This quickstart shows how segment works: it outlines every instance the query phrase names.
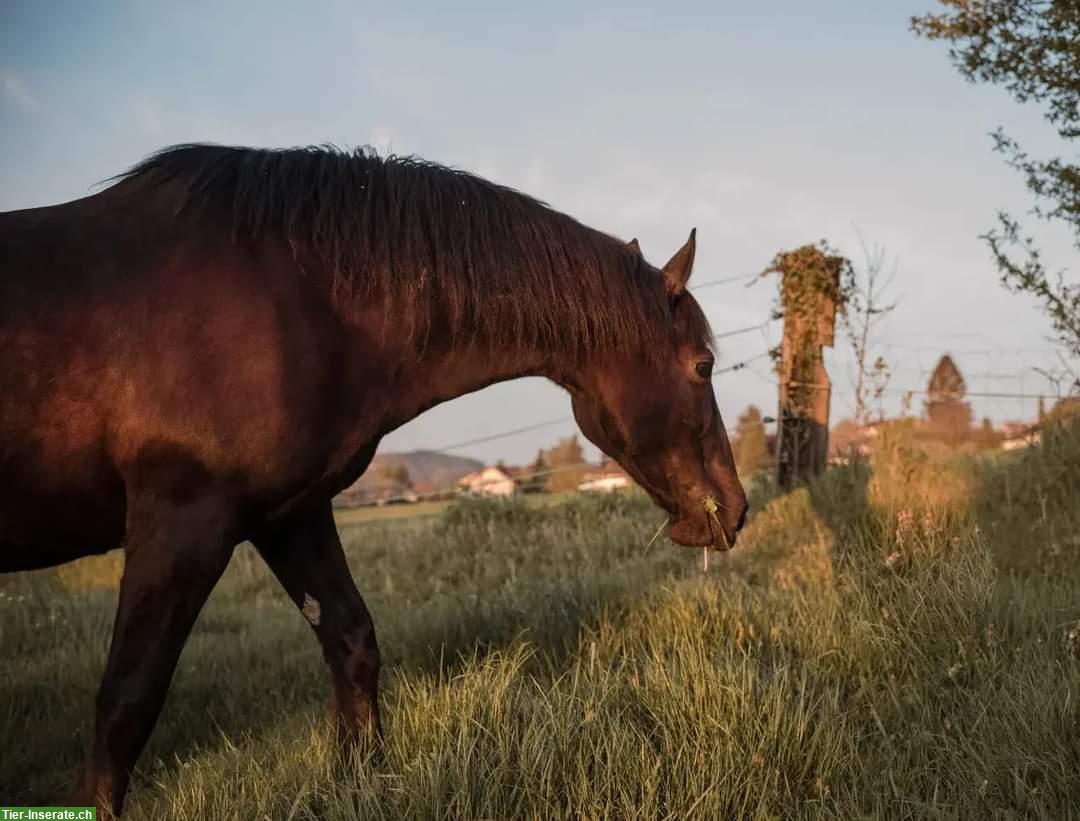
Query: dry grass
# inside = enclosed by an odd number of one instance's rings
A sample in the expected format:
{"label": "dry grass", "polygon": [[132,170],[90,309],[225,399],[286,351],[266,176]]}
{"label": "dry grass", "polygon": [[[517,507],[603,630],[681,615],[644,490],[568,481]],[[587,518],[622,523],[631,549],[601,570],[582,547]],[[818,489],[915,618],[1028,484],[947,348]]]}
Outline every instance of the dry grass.
{"label": "dry grass", "polygon": [[[874,464],[835,469],[812,487],[776,499],[759,490],[759,508],[738,548],[701,574],[699,553],[659,544],[644,552],[658,513],[635,496],[588,499],[542,511],[519,505],[457,504],[438,517],[349,529],[350,561],[375,615],[386,657],[387,761],[335,763],[325,737],[326,677],[309,630],[247,548],[241,550],[206,610],[186,651],[165,714],[143,761],[130,809],[132,818],[898,818],[1066,818],[1080,816],[1080,431],[1063,431],[1036,451],[994,460],[929,461],[900,437]],[[80,759],[111,619],[112,595],[88,568],[0,578],[0,740],[0,798],[9,804],[56,801]]]}

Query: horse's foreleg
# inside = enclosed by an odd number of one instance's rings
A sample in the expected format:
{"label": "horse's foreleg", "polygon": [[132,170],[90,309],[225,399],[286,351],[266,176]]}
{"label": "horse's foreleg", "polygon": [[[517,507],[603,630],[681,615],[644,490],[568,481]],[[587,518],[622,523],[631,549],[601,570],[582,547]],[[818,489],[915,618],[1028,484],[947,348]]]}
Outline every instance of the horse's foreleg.
{"label": "horse's foreleg", "polygon": [[226,509],[216,501],[200,500],[178,505],[164,503],[159,499],[130,498],[125,565],[108,661],[96,702],[96,732],[73,800],[79,805],[97,805],[102,817],[120,814],[130,774],[156,722],[180,654],[197,615],[227,565],[233,546],[227,538]]}
{"label": "horse's foreleg", "polygon": [[326,503],[315,510],[294,514],[286,521],[276,523],[253,542],[289,595],[311,625],[320,643],[332,676],[339,742],[350,747],[358,741],[381,741],[378,707],[379,652],[372,619],[352,579],[339,539],[330,504]]}

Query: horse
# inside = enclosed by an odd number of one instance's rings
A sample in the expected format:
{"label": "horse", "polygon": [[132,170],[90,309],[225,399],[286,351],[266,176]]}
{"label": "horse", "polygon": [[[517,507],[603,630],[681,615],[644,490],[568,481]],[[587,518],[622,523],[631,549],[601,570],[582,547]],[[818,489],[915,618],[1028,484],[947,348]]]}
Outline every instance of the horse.
{"label": "horse", "polygon": [[457,169],[425,160],[331,146],[267,149],[197,143],[166,147],[76,201],[0,213],[0,572],[26,571],[122,547],[125,560],[107,663],[95,701],[94,734],[71,800],[119,816],[134,766],[159,716],[179,655],[203,605],[241,542],[250,541],[314,630],[330,672],[337,739],[343,750],[379,741],[379,653],[374,625],[349,571],[332,514],[332,498],[363,474],[383,437],[429,408],[500,381],[541,375],[567,391],[582,434],[623,467],[669,517],[668,536],[676,545],[728,549],[745,521],[747,504],[715,398],[713,333],[689,289],[697,232],[659,269],[645,260],[638,243],[602,233],[530,196]]}

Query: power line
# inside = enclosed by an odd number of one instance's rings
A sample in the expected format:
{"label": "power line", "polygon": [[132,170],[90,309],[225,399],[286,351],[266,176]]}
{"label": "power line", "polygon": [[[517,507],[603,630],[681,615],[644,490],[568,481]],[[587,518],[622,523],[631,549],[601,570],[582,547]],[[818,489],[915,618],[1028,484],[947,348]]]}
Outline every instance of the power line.
{"label": "power line", "polygon": [[[510,437],[557,424],[573,421],[573,417],[562,417],[478,438],[440,449],[427,449],[442,452],[474,444]],[[456,492],[461,487],[459,483],[418,494],[393,496],[382,500],[384,504],[388,503],[430,499]],[[1036,399],[1041,398],[1059,399],[1064,397],[1047,394],[1022,394],[1002,392],[965,392],[965,397],[986,398]],[[558,475],[572,470],[603,469],[599,466],[581,463],[522,474],[523,478],[533,479]],[[713,372],[713,376],[742,369],[752,362],[772,355],[768,351]],[[930,391],[919,389],[886,389],[883,393],[898,395],[929,395]],[[832,389],[831,385],[791,381],[790,386],[817,389]],[[473,486],[473,488],[484,488],[506,480],[501,479],[491,479]],[[851,391],[834,391],[838,395],[851,395]],[[779,383],[770,380],[774,385]],[[508,476],[511,481],[515,478]]]}
{"label": "power line", "polygon": [[772,356],[772,351],[767,351],[726,367],[714,370],[712,374],[713,377],[745,368],[750,364],[761,359]]}
{"label": "power line", "polygon": [[[514,437],[523,434],[575,421],[572,416],[562,416],[462,441],[438,448],[425,448],[424,450],[440,453],[444,453],[475,445]],[[995,391],[965,391],[965,397],[985,399],[1013,399],[1020,400],[1061,399],[1061,394],[1020,393]],[[712,376],[715,377],[745,369],[751,364],[771,356],[772,350],[761,353],[713,371]],[[887,388],[879,393],[897,396],[910,395],[926,396],[931,393],[924,389]],[[813,383],[791,382],[790,386],[824,390],[831,389],[837,396],[850,395],[851,391],[837,390],[831,385],[822,385]],[[730,333],[742,333],[757,329],[768,323]],[[779,383],[774,380],[767,380],[778,387]],[[768,378],[758,373],[764,379]]]}
{"label": "power line", "polygon": [[[425,449],[430,451],[443,453],[469,446],[509,438],[530,432],[575,421],[571,415],[543,421],[463,441],[439,448]],[[1058,394],[1019,393],[990,391],[966,391],[964,397],[991,399],[1017,399],[1021,400],[1060,399],[1064,397]],[[436,498],[454,493],[460,488],[459,483],[419,494],[401,495],[382,500],[384,504],[389,503]],[[751,364],[773,355],[771,349],[714,371],[712,378],[746,368]],[[589,464],[575,464],[529,473],[526,477],[532,479],[556,475],[573,470],[589,469]],[[832,391],[839,396],[851,396],[852,391],[835,391],[831,385],[790,381],[789,386]],[[887,388],[874,393],[894,395],[929,395],[933,392],[924,389]],[[475,486],[482,488],[505,480],[493,479]],[[778,387],[780,383],[754,371],[756,375]],[[741,333],[764,327],[767,323],[730,333]]]}
{"label": "power line", "polygon": [[772,320],[766,320],[766,321],[758,324],[729,331],[718,334],[714,334],[714,339],[719,339],[731,337],[747,333],[765,328],[770,324]]}
{"label": "power line", "polygon": [[[498,440],[574,421],[572,417],[560,417],[459,442],[436,448],[425,448],[424,450],[441,453]],[[760,272],[710,280],[690,287],[689,290],[697,290],[717,286],[753,280],[761,277]],[[763,322],[714,335],[714,339],[728,338],[765,329],[771,324],[772,319]],[[713,376],[741,369],[750,363],[770,354],[765,353],[713,372]]]}
{"label": "power line", "polygon": [[1027,356],[1033,354],[1052,356],[1059,352],[1055,348],[1040,348],[1003,346],[979,348],[958,349],[945,345],[916,345],[901,343],[882,342],[877,344],[880,348],[933,353],[943,355],[948,354],[952,356],[983,356],[993,354],[1000,356]]}
{"label": "power line", "polygon": [[[563,416],[465,440],[441,447],[424,449],[434,452],[445,453],[476,445],[500,440],[574,421],[573,416]],[[973,398],[996,399],[1056,399],[1061,397],[1053,394],[1036,394],[989,391],[968,391],[965,395]],[[769,350],[713,371],[711,376],[715,377],[747,368],[751,364],[771,356],[773,352]],[[713,335],[715,339],[722,339],[759,331],[763,331],[763,340],[768,344],[766,330],[773,320],[769,319],[759,323]],[[758,279],[762,274],[753,274],[720,278],[691,286],[690,290],[696,290]],[[915,389],[911,390],[894,388],[875,392],[879,394],[900,395],[928,395],[928,391]],[[886,344],[881,347],[919,351],[938,349],[928,346]],[[833,387],[806,383],[794,383],[790,386],[821,389]],[[986,348],[977,353],[989,353],[994,351],[1014,350],[1018,353],[1030,349]],[[977,375],[982,378],[996,378],[997,374],[986,373]],[[757,374],[764,380],[777,384],[763,375]],[[1017,378],[1002,374],[999,378]],[[973,354],[977,352],[972,350],[961,353]],[[838,395],[845,395],[843,391],[834,391]]]}
{"label": "power line", "polygon": [[[422,448],[430,452],[443,453],[475,445],[512,437],[526,433],[575,421],[572,416],[565,416],[541,421],[536,423],[502,431],[436,448]],[[713,371],[712,377],[743,369],[751,363],[772,355],[770,351],[762,353],[725,367]]]}
{"label": "power line", "polygon": [[[381,500],[381,504],[418,501],[433,499],[455,493],[462,489],[460,478],[456,483],[420,493],[403,494],[387,497]],[[548,477],[574,471],[596,472],[603,469],[602,465],[594,465],[587,463],[578,463],[541,470],[521,473],[520,477],[524,480],[529,480]],[[485,480],[470,486],[470,490],[483,489],[497,485],[507,480],[515,481],[515,477],[506,473],[506,479],[496,478]]]}
{"label": "power line", "polygon": [[752,274],[721,278],[708,281],[690,286],[688,290],[694,291],[722,285],[754,280],[760,277],[761,273],[754,273]]}
{"label": "power line", "polygon": [[[1069,394],[1050,394],[1026,393],[965,391],[962,398],[1017,399],[1057,399],[1068,398]],[[872,392],[893,395],[914,395],[925,396],[942,392],[919,389],[885,388],[887,389]],[[789,386],[821,390],[832,390],[834,386],[812,383],[794,381],[788,383]],[[850,395],[853,391],[836,391],[837,394],[846,394]]]}
{"label": "power line", "polygon": [[467,440],[443,447],[424,449],[436,452],[446,452],[474,445],[506,438],[572,421],[572,417],[560,417],[488,435]]}

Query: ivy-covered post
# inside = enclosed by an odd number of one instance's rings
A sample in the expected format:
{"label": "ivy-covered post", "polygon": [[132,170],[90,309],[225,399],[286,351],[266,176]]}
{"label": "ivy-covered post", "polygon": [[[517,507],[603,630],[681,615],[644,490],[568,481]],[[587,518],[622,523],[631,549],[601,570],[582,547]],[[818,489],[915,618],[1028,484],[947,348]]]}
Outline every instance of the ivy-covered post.
{"label": "ivy-covered post", "polygon": [[784,320],[784,333],[779,355],[779,403],[776,466],[778,487],[786,491],[824,471],[827,456],[831,383],[823,362],[823,347],[833,345],[837,310],[842,310],[854,284],[851,264],[844,258],[831,252],[824,242],[819,245],[809,245],[776,255],[768,271],[781,274],[779,314]]}

